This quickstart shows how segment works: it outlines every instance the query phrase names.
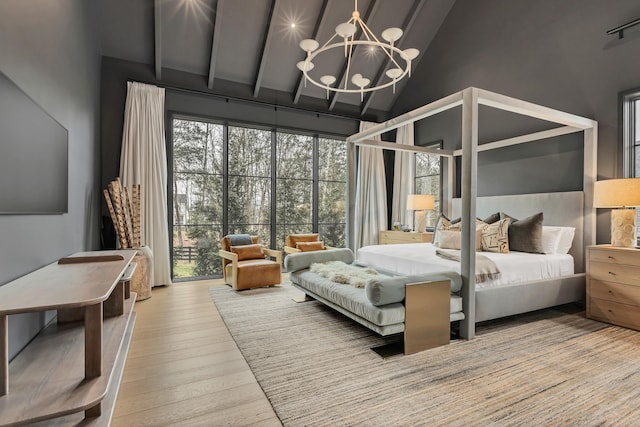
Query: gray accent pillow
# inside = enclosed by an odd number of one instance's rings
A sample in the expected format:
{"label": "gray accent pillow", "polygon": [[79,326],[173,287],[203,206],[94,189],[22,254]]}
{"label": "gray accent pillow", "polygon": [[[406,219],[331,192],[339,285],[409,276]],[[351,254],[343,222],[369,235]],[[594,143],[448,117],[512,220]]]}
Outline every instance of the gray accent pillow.
{"label": "gray accent pillow", "polygon": [[320,251],[303,252],[287,255],[284,262],[285,270],[289,272],[293,272],[309,268],[311,264],[332,261],[341,261],[347,264],[351,264],[354,260],[354,253],[348,248],[342,248],[338,249],[332,249]]}
{"label": "gray accent pillow", "polygon": [[232,234],[228,235],[230,246],[240,246],[249,245],[253,244],[252,237],[248,234]]}
{"label": "gray accent pillow", "polygon": [[496,212],[496,213],[490,215],[486,218],[482,220],[484,223],[489,224],[495,223],[501,219],[500,212]]}
{"label": "gray accent pillow", "polygon": [[526,218],[518,220],[501,211],[500,215],[502,219],[507,218],[512,219],[508,229],[509,249],[512,251],[517,251],[531,253],[539,253],[544,254],[544,248],[542,243],[543,215],[542,211],[538,213]]}

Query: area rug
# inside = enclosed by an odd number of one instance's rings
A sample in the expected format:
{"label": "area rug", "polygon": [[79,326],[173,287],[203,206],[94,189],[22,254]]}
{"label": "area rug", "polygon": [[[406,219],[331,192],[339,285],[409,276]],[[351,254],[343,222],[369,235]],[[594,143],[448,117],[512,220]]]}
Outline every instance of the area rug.
{"label": "area rug", "polygon": [[382,359],[369,348],[386,343],[383,338],[318,302],[295,303],[291,298],[302,294],[288,284],[276,287],[236,292],[227,287],[211,287],[210,293],[229,330],[284,426],[408,425],[527,425],[640,425],[640,333],[586,319],[583,313],[572,314],[552,309],[489,323],[479,328],[476,340],[455,340],[449,345],[411,355]]}

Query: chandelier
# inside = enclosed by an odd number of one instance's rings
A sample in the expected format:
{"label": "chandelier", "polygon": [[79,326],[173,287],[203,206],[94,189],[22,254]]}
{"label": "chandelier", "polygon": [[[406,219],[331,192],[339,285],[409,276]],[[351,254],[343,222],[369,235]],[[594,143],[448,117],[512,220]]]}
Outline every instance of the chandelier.
{"label": "chandelier", "polygon": [[[329,98],[329,92],[350,93],[360,93],[362,103],[365,92],[371,92],[392,86],[395,94],[395,84],[406,76],[411,76],[411,61],[419,55],[419,49],[411,48],[402,50],[393,44],[404,34],[401,28],[389,28],[383,31],[381,37],[389,43],[381,42],[360,17],[356,0],[351,19],[344,23],[339,24],[335,29],[335,33],[321,48],[317,41],[312,39],[305,39],[300,42],[301,49],[307,53],[305,60],[297,63],[297,67],[302,71],[305,80],[325,90]],[[393,67],[387,70],[385,74],[391,80],[379,82],[376,86],[369,86],[372,81],[359,72],[353,74],[350,79],[351,67],[351,61],[355,46],[367,46],[372,50],[381,50],[388,59]],[[344,48],[344,54],[347,59],[346,72],[344,80],[344,86],[332,86],[337,80],[335,76],[329,75],[323,75],[317,80],[308,73],[314,68],[313,60],[322,53],[335,48]],[[355,35],[359,26],[364,36],[363,40],[355,40]],[[342,42],[331,43],[337,38],[343,38]],[[353,86],[348,85],[350,81]]]}

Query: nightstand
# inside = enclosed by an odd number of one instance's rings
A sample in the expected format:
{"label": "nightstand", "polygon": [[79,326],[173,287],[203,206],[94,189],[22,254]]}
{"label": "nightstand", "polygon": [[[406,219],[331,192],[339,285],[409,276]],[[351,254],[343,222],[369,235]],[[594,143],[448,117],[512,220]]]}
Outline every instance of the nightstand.
{"label": "nightstand", "polygon": [[614,247],[610,245],[597,245],[587,247],[587,288],[586,292],[587,306],[586,314],[589,318],[633,329],[640,330],[640,250],[634,248]]}
{"label": "nightstand", "polygon": [[407,232],[391,230],[387,230],[385,231],[381,231],[379,237],[379,245],[391,244],[422,243],[430,243],[432,240],[433,233],[429,232],[422,233],[412,232]]}

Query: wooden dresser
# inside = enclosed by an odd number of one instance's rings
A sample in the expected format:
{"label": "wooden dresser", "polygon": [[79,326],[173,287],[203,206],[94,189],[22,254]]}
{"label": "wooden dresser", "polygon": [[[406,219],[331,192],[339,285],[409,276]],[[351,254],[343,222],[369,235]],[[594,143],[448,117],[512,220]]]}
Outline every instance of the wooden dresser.
{"label": "wooden dresser", "polygon": [[640,249],[615,247],[608,245],[596,245],[587,248],[587,317],[597,320],[634,329],[640,330]]}
{"label": "wooden dresser", "polygon": [[411,232],[407,232],[391,230],[380,231],[379,240],[379,244],[382,245],[386,244],[425,243],[430,243],[432,240],[433,233],[429,232],[423,233]]}

